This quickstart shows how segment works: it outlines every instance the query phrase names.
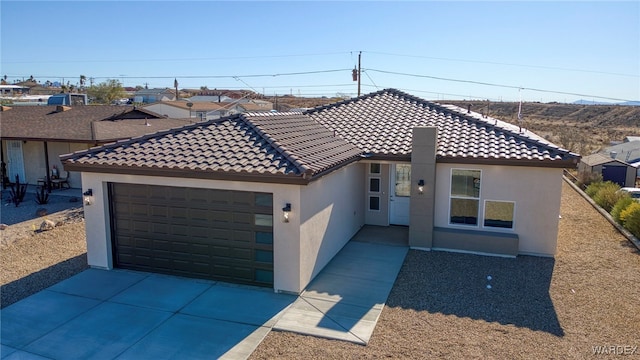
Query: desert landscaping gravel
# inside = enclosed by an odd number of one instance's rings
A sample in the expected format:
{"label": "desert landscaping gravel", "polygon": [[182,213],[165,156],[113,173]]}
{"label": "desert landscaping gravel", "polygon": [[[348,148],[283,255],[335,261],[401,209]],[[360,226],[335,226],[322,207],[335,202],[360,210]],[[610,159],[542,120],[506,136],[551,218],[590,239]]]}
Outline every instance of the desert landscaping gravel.
{"label": "desert landscaping gravel", "polygon": [[[594,346],[604,346],[629,358],[640,358],[640,252],[567,184],[563,184],[562,202],[557,254],[555,259],[523,256],[514,259],[442,252],[410,251],[398,277],[369,344],[365,346],[272,330],[252,355],[250,359],[345,359],[378,358],[405,359],[440,358],[465,359],[564,359],[607,358],[607,355],[594,355]],[[86,268],[84,223],[70,221],[50,231],[41,233],[23,233],[0,247],[2,280],[2,307],[20,299]]]}
{"label": "desert landscaping gravel", "polygon": [[465,359],[566,359],[605,358],[612,355],[594,355],[594,347],[603,346],[629,358],[640,358],[640,252],[566,183],[563,189],[557,253],[555,259],[524,256],[512,259],[440,252],[410,251],[379,320],[369,344],[365,346],[283,332],[272,331],[252,354],[251,359],[349,359],[372,358],[411,359],[436,358]]}

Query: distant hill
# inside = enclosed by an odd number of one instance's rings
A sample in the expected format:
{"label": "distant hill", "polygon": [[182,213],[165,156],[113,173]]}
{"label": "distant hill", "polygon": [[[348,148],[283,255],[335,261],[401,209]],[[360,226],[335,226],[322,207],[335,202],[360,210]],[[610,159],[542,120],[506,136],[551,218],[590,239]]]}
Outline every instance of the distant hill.
{"label": "distant hill", "polygon": [[582,105],[609,105],[630,106],[640,106],[640,101],[631,101],[616,103],[603,102],[599,102],[588,100],[581,99],[574,102],[573,103],[573,104]]}

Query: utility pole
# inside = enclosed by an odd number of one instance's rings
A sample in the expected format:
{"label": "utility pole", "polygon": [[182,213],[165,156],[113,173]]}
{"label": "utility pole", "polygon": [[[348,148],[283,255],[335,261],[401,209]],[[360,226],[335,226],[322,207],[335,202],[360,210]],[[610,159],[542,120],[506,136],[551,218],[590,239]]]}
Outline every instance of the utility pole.
{"label": "utility pole", "polygon": [[361,54],[362,52],[360,50],[358,57],[358,85],[357,92],[359,98],[361,94]]}

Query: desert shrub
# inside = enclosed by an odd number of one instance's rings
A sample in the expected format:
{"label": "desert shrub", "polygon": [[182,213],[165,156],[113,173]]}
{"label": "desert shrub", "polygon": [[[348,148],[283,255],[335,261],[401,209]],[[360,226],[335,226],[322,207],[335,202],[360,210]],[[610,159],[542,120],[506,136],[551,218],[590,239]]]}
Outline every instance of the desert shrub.
{"label": "desert shrub", "polygon": [[635,236],[640,238],[640,203],[635,201],[620,213],[620,217],[624,227],[628,230]]}
{"label": "desert shrub", "polygon": [[605,183],[603,182],[594,182],[590,184],[589,184],[585,190],[585,192],[589,197],[593,198],[596,193],[603,187]]}
{"label": "desert shrub", "polygon": [[634,202],[634,201],[627,193],[623,193],[622,197],[618,200],[614,206],[611,211],[612,216],[616,222],[622,224],[620,217],[621,212]]}
{"label": "desert shrub", "polygon": [[597,193],[593,196],[593,200],[602,208],[606,211],[610,212],[619,199],[626,195],[622,192],[619,192],[620,186],[612,182],[606,181],[600,188]]}
{"label": "desert shrub", "polygon": [[577,185],[580,187],[588,186],[593,183],[597,183],[602,182],[602,174],[600,173],[589,172],[583,171],[584,172],[579,172],[577,178]]}

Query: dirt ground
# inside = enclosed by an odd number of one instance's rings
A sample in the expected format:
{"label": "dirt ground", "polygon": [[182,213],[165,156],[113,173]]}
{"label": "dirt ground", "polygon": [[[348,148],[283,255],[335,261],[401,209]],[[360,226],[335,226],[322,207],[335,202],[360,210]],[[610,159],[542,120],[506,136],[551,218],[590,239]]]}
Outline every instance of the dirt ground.
{"label": "dirt ground", "polygon": [[[442,252],[410,251],[392,291],[369,344],[365,346],[283,332],[272,331],[251,355],[250,359],[350,359],[371,358],[414,359],[431,358],[524,359],[564,359],[607,358],[594,351],[615,352],[628,358],[640,358],[640,252],[568,185],[564,184],[563,190],[557,254],[555,259],[523,256],[513,259]],[[14,236],[4,230],[0,256],[2,308],[87,268],[84,222],[70,221],[50,231],[35,234],[26,223]]]}

